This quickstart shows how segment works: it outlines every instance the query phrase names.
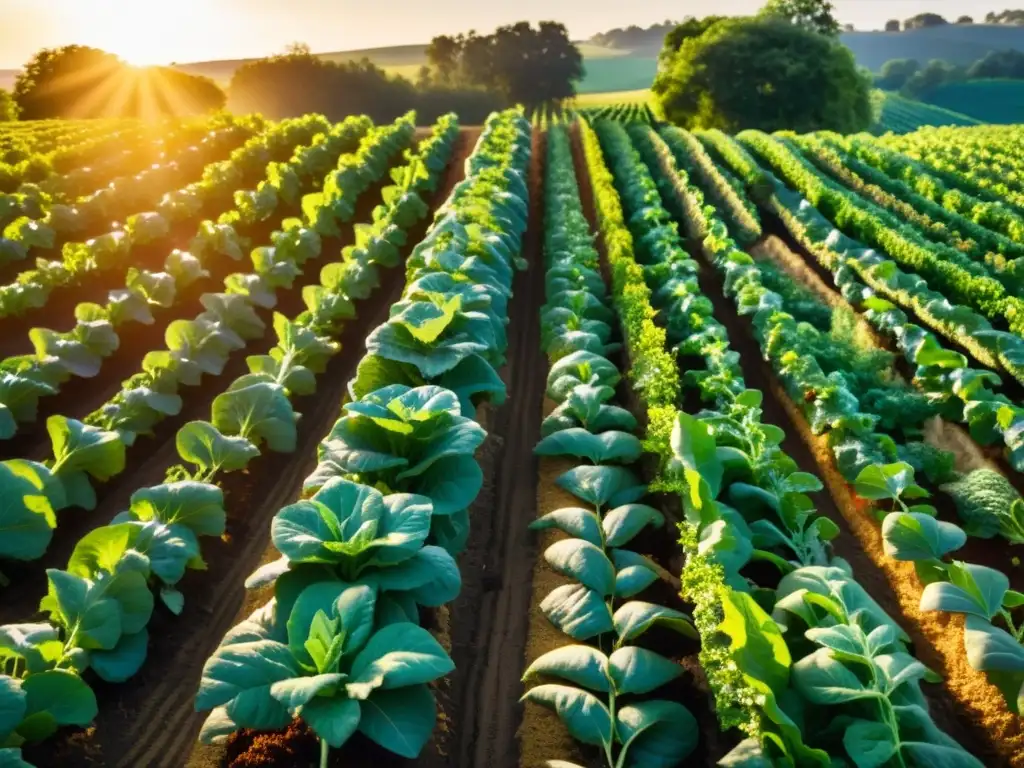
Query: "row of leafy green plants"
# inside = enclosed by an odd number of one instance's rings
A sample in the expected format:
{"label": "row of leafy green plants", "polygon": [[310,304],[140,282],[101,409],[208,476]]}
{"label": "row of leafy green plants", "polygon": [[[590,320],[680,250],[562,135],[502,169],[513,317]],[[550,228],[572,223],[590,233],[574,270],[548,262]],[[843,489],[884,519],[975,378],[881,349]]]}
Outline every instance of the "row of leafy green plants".
{"label": "row of leafy green plants", "polygon": [[[721,262],[727,293],[733,296],[741,313],[747,306],[762,350],[816,434],[826,434],[838,470],[861,498],[868,500],[881,527],[885,555],[901,562],[912,562],[923,587],[919,606],[921,611],[965,614],[964,651],[971,668],[984,673],[1000,690],[1009,709],[1018,714],[1024,704],[1024,623],[1014,610],[1024,605],[1024,595],[1010,588],[1009,577],[998,569],[951,559],[951,555],[964,546],[969,536],[984,538],[998,536],[1015,545],[1024,542],[1024,502],[1004,477],[988,469],[979,469],[961,477],[952,472],[951,458],[907,439],[908,427],[932,414],[908,405],[879,414],[872,403],[862,412],[861,392],[848,378],[825,373],[820,364],[837,351],[844,360],[856,359],[849,351],[824,349],[784,308],[785,300],[768,287],[764,267],[733,260]],[[954,500],[963,527],[938,518],[935,506],[918,502],[931,494],[915,481],[915,473],[920,473]],[[728,233],[722,226],[707,232],[706,246],[727,254]],[[896,425],[904,431],[900,445],[886,432]],[[885,308],[877,306],[868,314]]]}
{"label": "row of leafy green plants", "polygon": [[[979,320],[986,325],[993,323],[1010,331],[1001,337],[1004,356],[1016,360],[1024,344],[1019,334],[1024,325],[1023,301],[1014,295],[1018,287],[1014,278],[995,271],[994,265],[977,263],[957,249],[929,241],[912,225],[826,177],[783,137],[775,137],[756,131],[747,131],[738,135],[737,139],[750,149],[842,231],[880,250],[883,258],[907,270],[916,283],[940,292],[950,301],[960,303],[979,313]],[[1012,374],[1020,371],[1007,370]]]}
{"label": "row of leafy green plants", "polygon": [[[217,259],[242,260],[256,226],[282,210],[298,209],[303,191],[312,190],[341,153],[353,150],[371,125],[366,117],[353,117],[329,130],[321,119],[284,123],[250,145],[251,151],[239,152],[208,175],[212,185],[207,192],[210,201],[234,197],[235,205],[226,209],[218,221],[204,220],[199,224],[188,251],[172,250],[165,259],[163,272],[129,267],[123,288],[110,291],[105,306],[85,301],[75,306],[75,327],[63,333],[36,327],[28,332],[35,354],[13,356],[0,361],[0,438],[13,438],[19,423],[35,422],[40,398],[56,395],[70,378],[94,378],[101,372],[104,359],[110,357],[120,346],[118,331],[131,323],[154,324],[153,309],[169,309],[181,301],[183,290],[208,276],[207,268]],[[257,304],[274,303],[271,289],[290,282],[295,272],[275,264],[275,256],[291,242],[292,250],[302,244],[287,227],[270,248],[259,248],[252,252],[256,274],[233,274],[225,283],[228,292],[252,297]],[[132,244],[167,235],[170,226],[156,214],[144,214],[137,223],[150,222],[136,231],[130,218],[127,230],[130,240],[120,240],[124,258],[130,256]],[[166,330],[170,349],[181,347],[189,335],[187,321],[173,321]],[[266,146],[279,146],[275,153],[293,155],[287,162],[264,164]],[[252,183],[264,176],[255,190],[237,190],[236,183]],[[250,202],[259,195],[273,201],[255,208]]]}
{"label": "row of leafy green plants", "polygon": [[[1019,339],[991,329],[985,321],[965,307],[951,305],[942,295],[927,289],[920,279],[906,274],[857,241],[834,229],[830,221],[769,171],[747,156],[747,177],[761,192],[757,193],[782,221],[792,236],[832,275],[834,284],[884,338],[889,338],[914,370],[914,383],[939,409],[943,418],[968,426],[972,437],[982,445],[1003,444],[1008,463],[1019,471],[1024,468],[1024,408],[999,391],[1002,381],[992,370],[974,367],[967,356],[949,347],[950,341],[957,342],[977,359],[991,367],[1007,368],[1013,359],[1008,343]],[[908,309],[924,323],[939,331],[942,337],[913,322],[902,308]],[[725,146],[733,141],[723,135],[713,137],[714,147]],[[734,156],[744,151],[736,145],[731,147]],[[967,335],[971,326],[982,328]]]}
{"label": "row of leafy green plants", "polygon": [[[868,753],[881,764],[923,765],[940,758],[952,765],[981,765],[938,728],[930,717],[919,682],[935,676],[909,653],[909,638],[857,582],[848,564],[835,556],[830,543],[841,533],[836,523],[817,513],[810,495],[823,485],[782,450],[783,430],[761,421],[762,394],[746,387],[735,351],[697,279],[698,264],[685,255],[673,221],[661,203],[656,182],[622,126],[606,122],[596,126],[640,247],[638,252],[671,340],[684,363],[692,365],[683,382],[712,407],[693,416],[678,412],[668,424],[656,424],[646,443],[663,458],[660,487],[678,492],[685,511],[683,593],[695,606],[694,617],[702,640],[701,663],[707,673],[723,727],[740,727],[748,736],[725,759],[725,764],[830,765],[840,758],[856,762]],[[716,212],[675,166],[669,148],[649,129],[636,127],[630,130],[639,146],[645,148],[653,170],[689,202],[679,213],[695,225],[692,234],[724,228]],[[706,242],[709,256],[749,266],[753,261],[729,240]],[[767,298],[763,310],[772,311],[773,299]]]}
{"label": "row of leafy green plants", "polygon": [[137,121],[114,121],[100,120],[90,125],[66,121],[39,123],[17,132],[7,131],[0,139],[0,194],[0,198],[18,191],[22,185],[45,183],[62,174],[84,165],[103,161],[109,154],[123,147],[123,142],[132,140],[144,133],[144,126]]}
{"label": "row of leafy green plants", "polygon": [[[34,286],[40,272],[56,272],[64,277],[60,285],[72,284],[79,275],[72,268],[85,252],[92,252],[93,239],[103,244],[109,252],[117,243],[127,249],[134,235],[136,248],[154,240],[152,208],[156,210],[170,225],[196,212],[194,207],[175,205],[182,195],[168,194],[173,188],[194,189],[207,178],[204,173],[208,166],[239,149],[263,131],[263,121],[242,119],[205,132],[187,131],[181,133],[182,141],[173,141],[161,162],[151,162],[139,170],[129,165],[124,174],[96,187],[92,170],[69,174],[65,187],[70,189],[81,184],[90,185],[90,193],[62,200],[59,187],[24,187],[19,190],[20,205],[7,214],[22,213],[4,226],[0,264],[18,263],[33,258],[49,263],[49,270],[25,270],[17,281],[4,287],[0,309],[5,314],[23,312],[27,307],[13,302],[8,296],[19,285],[24,292]],[[59,269],[60,264],[71,271],[66,274]],[[147,231],[142,226],[151,223]]]}
{"label": "row of leafy green plants", "polygon": [[[941,198],[938,202],[984,217],[990,215],[1002,218],[1007,211],[1017,217],[1024,215],[1024,193],[1019,176],[1023,164],[1019,156],[1020,130],[1015,126],[986,125],[952,133],[946,128],[917,132],[901,137],[887,137],[876,143],[901,153],[912,162],[900,162],[894,169],[899,168],[909,181],[922,188],[922,193]],[[978,206],[978,202],[1000,204],[1004,211],[992,210],[990,206]],[[1014,223],[1016,240],[1021,233],[1017,218],[1005,218]],[[1015,180],[1006,171],[1018,175]]]}
{"label": "row of leafy green plants", "polygon": [[904,181],[892,178],[868,163],[862,161],[845,150],[843,137],[828,132],[794,137],[793,141],[817,167],[841,183],[912,224],[928,239],[960,250],[977,262],[991,265],[990,272],[995,276],[1002,275],[1008,286],[1016,293],[1020,293],[1019,266],[1016,260],[1024,256],[1024,245],[957,212],[948,210],[924,195],[919,194]]}
{"label": "row of leafy green plants", "polygon": [[[218,131],[204,142],[207,148],[195,155],[184,170],[174,163],[153,168],[140,174],[117,180],[72,205],[55,204],[48,207],[39,221],[24,215],[4,228],[4,242],[22,259],[33,247],[60,256],[52,259],[37,258],[35,268],[23,271],[11,282],[0,287],[0,311],[4,316],[19,315],[45,306],[53,290],[81,285],[89,276],[131,265],[140,255],[173,249],[174,234],[205,214],[231,204],[231,195],[243,185],[263,176],[271,162],[285,160],[294,146],[327,129],[328,121],[317,115],[286,121],[264,130],[235,126]],[[74,242],[71,230],[90,218],[95,237]],[[189,180],[184,186],[174,191],[173,186]]]}
{"label": "row of leafy green plants", "polygon": [[303,499],[278,511],[270,531],[280,559],[261,568],[247,580],[247,587],[272,587],[273,599],[228,633],[205,667],[195,707],[211,711],[200,738],[215,742],[242,728],[271,731],[300,718],[321,742],[321,766],[328,765],[330,749],[342,747],[357,731],[385,749],[407,758],[415,758],[431,736],[437,709],[429,684],[454,669],[452,659],[427,630],[419,626],[420,607],[437,607],[456,597],[462,584],[454,556],[465,547],[469,530],[468,509],[482,487],[483,474],[473,455],[486,433],[473,419],[478,403],[504,401],[506,390],[497,372],[504,361],[508,302],[514,269],[526,267],[518,255],[527,222],[527,172],[531,138],[529,124],[517,109],[490,116],[459,183],[406,263],[406,286],[388,321],[371,332],[341,416],[320,445],[318,467],[304,482]]}
{"label": "row of leafy green plants", "polygon": [[[188,569],[203,568],[200,537],[224,535],[226,520],[223,491],[213,482],[226,472],[244,469],[264,445],[271,450],[294,450],[295,415],[288,398],[315,388],[315,375],[339,348],[333,340],[342,321],[353,317],[353,296],[346,292],[346,283],[326,280],[311,293],[310,308],[291,321],[280,315],[274,317],[279,340],[268,356],[250,357],[251,374],[239,378],[213,404],[213,422],[190,422],[180,430],[176,441],[183,460],[196,468],[172,467],[164,483],[134,492],[128,510],[85,536],[76,546],[66,570],[48,570],[49,593],[40,605],[51,621],[0,627],[3,670],[0,687],[5,717],[1,724],[0,754],[13,766],[27,765],[20,757],[20,745],[49,738],[61,725],[86,726],[96,715],[97,699],[82,676],[88,669],[101,680],[120,683],[132,677],[144,663],[148,641],[147,626],[155,608],[154,588],[170,612],[181,613],[185,597],[174,587]],[[367,274],[396,263],[394,252],[406,228],[428,213],[421,196],[435,188],[459,132],[454,116],[445,116],[409,161],[418,170],[410,185],[391,195],[375,212],[376,247],[345,251],[336,263],[352,276],[350,284],[368,287]],[[369,184],[387,168],[387,158],[411,140],[415,128],[409,116],[394,124],[366,133],[358,154],[365,166],[343,162],[336,175],[349,181],[333,187],[329,177],[319,206],[310,206],[311,224],[338,224],[329,214],[334,209],[342,222],[351,216],[339,199],[352,191],[351,174],[361,172]],[[95,431],[83,447],[96,460],[102,453],[109,459],[116,435]],[[2,464],[6,476],[15,474],[9,462]],[[275,371],[268,370],[266,360],[274,361]]]}
{"label": "row of leafy green plants", "polygon": [[[528,688],[523,699],[554,709],[575,739],[598,748],[607,767],[670,768],[679,764],[695,749],[700,734],[695,718],[681,703],[652,695],[685,673],[683,667],[639,642],[648,629],[660,626],[694,638],[697,634],[688,616],[677,610],[637,598],[660,579],[660,567],[636,549],[635,538],[646,529],[662,530],[666,522],[660,510],[641,502],[648,491],[637,472],[642,449],[636,417],[614,402],[621,373],[608,356],[615,352],[616,319],[577,186],[568,129],[560,125],[549,129],[545,192],[545,305],[541,308],[542,344],[550,362],[546,394],[558,405],[542,423],[542,438],[534,450],[541,457],[564,457],[581,463],[557,477],[556,483],[587,506],[552,510],[532,523],[532,530],[556,529],[567,535],[545,549],[544,559],[557,572],[572,580],[545,596],[539,607],[546,617],[574,643],[553,649],[534,660],[524,674],[524,681],[539,676],[546,681]],[[567,768],[576,764],[559,760]]]}
{"label": "row of leafy green plants", "polygon": [[[391,125],[373,130],[365,117],[351,117],[334,128],[324,141],[317,140],[297,151],[294,159],[306,178],[310,173],[326,174],[320,191],[305,196],[303,218],[286,219],[270,239],[272,245],[257,247],[251,254],[255,272],[230,274],[225,280],[226,292],[202,294],[203,311],[192,320],[176,320],[166,328],[167,349],[150,351],[142,362],[142,371],[128,379],[114,396],[80,421],[60,415],[51,416],[46,423],[53,448],[52,459],[42,462],[43,480],[52,495],[50,508],[35,509],[23,503],[10,505],[0,519],[1,529],[20,534],[5,541],[1,551],[6,558],[36,560],[48,549],[57,521],[54,513],[70,507],[93,510],[97,502],[93,481],[106,481],[125,470],[127,450],[141,434],[150,434],[159,423],[182,410],[181,386],[200,386],[204,375],[221,375],[231,355],[264,335],[265,326],[257,311],[274,307],[278,289],[290,289],[303,264],[321,254],[323,238],[340,235],[339,224],[352,220],[358,201],[370,186],[385,176],[391,157],[410,143],[414,129],[412,114]],[[309,285],[302,295],[309,312],[323,313],[332,308],[341,316],[352,307],[344,302],[325,302],[324,296],[339,292],[364,299],[376,285],[376,271],[370,268],[341,263],[325,266],[321,275],[322,291]],[[241,256],[239,236],[231,225],[211,226],[211,240],[222,252],[235,251]],[[377,225],[371,225],[348,251],[381,251]],[[427,166],[415,160],[401,181],[410,186],[420,183]],[[448,135],[458,127],[453,120],[446,117],[441,134],[433,138],[438,145],[448,144]],[[273,360],[264,362],[263,369],[277,375]],[[434,166],[438,163],[427,146],[424,151]],[[393,189],[387,190],[388,201],[397,199]],[[355,151],[341,154],[355,143]],[[12,499],[20,492],[11,488]],[[279,335],[285,331],[275,323]]]}

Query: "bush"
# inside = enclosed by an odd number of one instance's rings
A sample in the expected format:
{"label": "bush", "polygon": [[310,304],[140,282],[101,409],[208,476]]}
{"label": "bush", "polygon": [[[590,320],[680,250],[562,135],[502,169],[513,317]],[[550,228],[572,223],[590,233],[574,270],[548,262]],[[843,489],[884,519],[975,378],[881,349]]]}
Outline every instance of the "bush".
{"label": "bush", "polygon": [[666,120],[688,128],[718,128],[729,133],[751,128],[769,131],[786,129],[803,132],[826,129],[846,133],[864,130],[872,123],[871,78],[857,68],[852,52],[838,41],[791,24],[769,19],[738,19],[718,22],[699,37],[687,39],[658,75],[652,89]]}

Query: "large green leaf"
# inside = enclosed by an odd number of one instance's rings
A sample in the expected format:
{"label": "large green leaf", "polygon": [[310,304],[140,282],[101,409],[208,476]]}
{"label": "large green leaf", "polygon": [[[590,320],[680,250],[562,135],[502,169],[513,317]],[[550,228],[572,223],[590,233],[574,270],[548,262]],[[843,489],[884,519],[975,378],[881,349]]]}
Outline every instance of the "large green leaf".
{"label": "large green leaf", "polygon": [[212,424],[202,421],[193,421],[184,425],[178,432],[176,438],[176,445],[179,455],[184,461],[195,465],[207,476],[212,476],[220,472],[230,472],[244,469],[252,459],[259,455],[259,448],[246,438],[242,437],[225,435]]}
{"label": "large green leaf", "polygon": [[417,758],[433,732],[436,718],[436,707],[433,695],[427,685],[417,685],[391,690],[376,690],[361,705],[361,716],[359,731],[376,743],[388,750],[408,759]]}
{"label": "large green leaf", "polygon": [[223,536],[226,526],[226,515],[223,491],[216,485],[191,481],[180,481],[139,489],[130,498],[130,512],[135,519],[143,521],[155,520],[170,525],[181,525],[190,529],[198,536]]}
{"label": "large green leaf", "polygon": [[862,683],[854,673],[833,656],[833,652],[826,648],[822,648],[793,664],[792,671],[793,684],[803,697],[814,704],[825,705],[835,705],[878,696],[878,691]]}
{"label": "large green leaf", "polygon": [[600,507],[608,505],[617,506],[637,501],[645,495],[647,489],[633,472],[626,468],[614,466],[581,466],[567,471],[556,479],[557,485],[583,500]]}
{"label": "large green leaf", "polygon": [[600,434],[592,434],[585,429],[573,427],[555,433],[541,440],[534,449],[535,454],[542,456],[569,456],[587,459],[594,464],[604,464],[612,462],[630,464],[638,460],[642,452],[641,441],[633,435],[625,432],[611,431]]}
{"label": "large green leaf", "polygon": [[124,471],[125,465],[125,446],[118,433],[106,431],[60,415],[53,415],[47,419],[47,430],[52,441],[54,460],[53,471],[60,476],[83,470],[101,482]]}
{"label": "large green leaf", "polygon": [[271,697],[270,690],[275,683],[297,677],[302,674],[287,646],[269,639],[238,643],[218,648],[205,664],[195,705],[198,712],[224,706],[230,719],[240,727],[263,729],[283,728],[292,720],[287,708]]}
{"label": "large green leaf", "polygon": [[567,584],[556,588],[543,599],[540,605],[541,610],[550,621],[564,633],[576,640],[587,640],[601,634],[612,631],[614,627],[611,613],[601,594],[579,584]]}
{"label": "large green leaf", "polygon": [[724,588],[721,593],[723,613],[723,620],[718,629],[729,637],[729,655],[744,675],[763,682],[773,692],[780,693],[787,688],[790,675],[791,655],[778,626],[750,595]]}
{"label": "large green leaf", "polygon": [[216,397],[212,406],[212,424],[225,434],[242,436],[257,444],[265,441],[269,449],[276,452],[289,453],[294,452],[297,440],[296,416],[281,385],[262,382],[227,391]]}
{"label": "large green leaf", "polygon": [[29,477],[18,471],[7,462],[0,462],[0,557],[29,560],[37,559],[44,554],[52,538],[52,531],[56,526],[56,517],[50,501],[43,491],[42,480],[37,478],[35,482]]}
{"label": "large green leaf", "polygon": [[544,555],[546,561],[555,571],[574,579],[590,589],[605,597],[610,596],[615,590],[615,567],[601,548],[581,539],[562,539],[546,549]]}
{"label": "large green leaf", "polygon": [[947,581],[937,581],[926,585],[920,604],[920,609],[924,611],[940,611],[962,613],[990,620],[1000,611],[1010,585],[1008,577],[1000,571],[984,566],[959,562],[955,562],[946,569]]}
{"label": "large green leaf", "polygon": [[[531,530],[544,530],[552,528],[556,528],[571,536],[588,542],[596,546],[604,546],[600,520],[594,512],[580,507],[565,507],[546,514],[532,522],[529,526]],[[610,513],[605,516],[605,522],[610,517]]]}
{"label": "large green leaf", "polygon": [[615,629],[622,643],[636,639],[654,626],[662,626],[688,637],[696,639],[697,635],[689,616],[679,611],[651,603],[633,600],[625,603],[615,610],[613,619]]}
{"label": "large green leaf", "polygon": [[684,670],[681,666],[652,651],[634,646],[627,646],[615,650],[608,659],[609,674],[618,694],[642,694],[649,693],[683,674]]}
{"label": "large green leaf", "polygon": [[616,713],[615,727],[618,738],[623,744],[623,752],[627,758],[621,762],[624,768],[674,768],[693,752],[699,742],[699,727],[695,718],[685,707],[675,702],[660,700],[636,702],[620,708]]}
{"label": "large green leaf", "polygon": [[586,645],[568,645],[549,651],[536,659],[523,674],[524,682],[535,675],[554,676],[594,691],[607,693],[610,689],[608,658],[598,650]]}
{"label": "large green leaf", "polygon": [[455,667],[450,657],[428,631],[412,623],[399,623],[386,626],[373,634],[352,662],[349,681],[345,684],[350,697],[364,699],[374,690],[380,688],[391,690],[430,682],[451,672]]}
{"label": "large green leaf", "polygon": [[533,687],[523,696],[523,700],[533,702],[551,709],[557,714],[575,739],[586,744],[601,746],[612,743],[613,737],[611,716],[603,703],[591,693],[564,685],[545,684]]}
{"label": "large green leaf", "polygon": [[883,542],[885,553],[896,560],[909,561],[940,559],[945,555],[960,548],[966,543],[967,537],[963,530],[954,524],[938,520],[927,514],[915,512],[894,512],[885,517],[882,527]]}

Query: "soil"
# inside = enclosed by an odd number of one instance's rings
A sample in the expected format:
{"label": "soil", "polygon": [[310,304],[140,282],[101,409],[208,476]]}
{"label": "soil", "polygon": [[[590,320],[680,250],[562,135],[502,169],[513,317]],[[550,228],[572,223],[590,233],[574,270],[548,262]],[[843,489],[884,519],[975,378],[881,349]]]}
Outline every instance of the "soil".
{"label": "soil", "polygon": [[[99,766],[177,768],[186,764],[204,716],[193,712],[193,701],[204,662],[241,613],[248,613],[244,578],[258,566],[268,551],[270,519],[277,510],[299,497],[302,482],[315,466],[317,444],[339,416],[347,385],[365,351],[365,339],[370,330],[386,320],[391,304],[399,298],[404,282],[404,271],[395,269],[383,271],[382,284],[372,298],[357,305],[358,317],[345,326],[339,338],[343,352],[332,359],[326,372],[318,378],[317,394],[294,401],[300,418],[297,450],[292,454],[263,454],[244,472],[225,476],[223,484],[228,512],[228,533],[223,540],[203,541],[207,571],[190,571],[179,587],[186,597],[184,612],[177,618],[159,606],[150,625],[150,648],[145,666],[129,684],[113,685],[91,680],[99,701],[100,716],[88,731],[75,732],[26,751],[26,758],[41,766]],[[173,431],[168,430],[145,446],[146,455],[107,492],[92,520],[103,521],[124,508],[134,489],[162,481],[166,468],[177,461]],[[479,130],[462,129],[446,176],[432,203],[435,209],[462,177],[464,160],[471,152]],[[226,370],[224,382],[211,380],[202,390],[209,395],[202,414],[193,414],[189,397],[189,418],[209,417],[209,400],[232,379]],[[45,591],[45,583],[17,590],[17,594],[42,595]],[[15,599],[21,605],[17,614],[22,620],[32,612],[34,604]],[[424,236],[426,222],[410,235],[408,250]],[[286,299],[301,304],[297,288]],[[68,538],[68,551],[78,536]],[[6,601],[1,612],[9,614]]]}

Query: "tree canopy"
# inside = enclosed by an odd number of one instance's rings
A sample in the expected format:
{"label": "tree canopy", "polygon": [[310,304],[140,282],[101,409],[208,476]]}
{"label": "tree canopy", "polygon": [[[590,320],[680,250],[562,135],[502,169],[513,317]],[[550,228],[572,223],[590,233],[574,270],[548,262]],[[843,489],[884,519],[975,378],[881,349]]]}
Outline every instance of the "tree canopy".
{"label": "tree canopy", "polygon": [[943,26],[948,24],[947,20],[939,14],[931,13],[922,13],[905,20],[903,26],[904,30],[932,27]]}
{"label": "tree canopy", "polygon": [[787,129],[803,132],[826,129],[847,133],[866,129],[871,124],[870,78],[858,69],[852,53],[835,38],[818,34],[800,26],[770,18],[744,18],[720,21],[698,37],[686,39],[675,54],[665,61],[651,88],[668,120],[689,128],[706,127],[735,132],[752,127],[768,131]]}
{"label": "tree canopy", "polygon": [[490,112],[504,105],[501,96],[478,89],[463,88],[426,82],[417,86],[404,78],[392,76],[366,59],[359,62],[336,62],[323,59],[310,53],[307,45],[291,45],[287,53],[250,62],[236,70],[229,85],[230,107],[237,112],[256,111],[274,119],[316,112],[336,121],[352,114],[367,114],[376,121],[391,120],[414,108],[420,120],[430,121],[449,111],[455,111],[465,122],[481,122]]}
{"label": "tree canopy", "polygon": [[834,15],[834,6],[830,0],[769,0],[760,12],[761,17],[780,19],[826,36],[835,36],[839,34],[841,27]]}
{"label": "tree canopy", "polygon": [[886,62],[881,69],[880,75],[875,82],[876,86],[884,90],[898,91],[903,88],[907,81],[917,73],[921,67],[920,63],[915,59],[895,59]]}
{"label": "tree canopy", "polygon": [[164,67],[138,68],[129,66],[113,54],[88,46],[70,45],[61,48],[44,49],[35,54],[16,79],[13,95],[22,119],[120,117],[156,118],[161,116],[195,114],[224,108],[226,96],[211,79]]}
{"label": "tree canopy", "polygon": [[500,27],[491,35],[478,35],[474,30],[464,35],[435,37],[426,49],[432,80],[447,86],[470,86],[499,91],[510,104],[520,103],[529,106],[562,101],[575,96],[577,83],[584,75],[582,54],[571,41],[564,25],[553,22],[540,22],[535,30],[528,21]]}

